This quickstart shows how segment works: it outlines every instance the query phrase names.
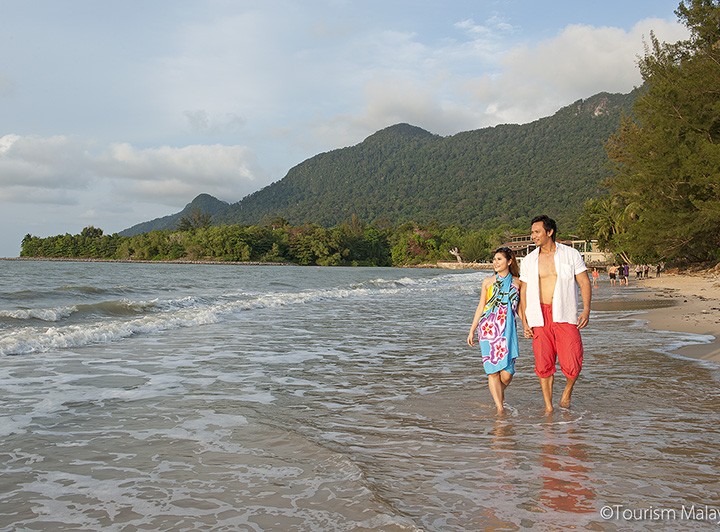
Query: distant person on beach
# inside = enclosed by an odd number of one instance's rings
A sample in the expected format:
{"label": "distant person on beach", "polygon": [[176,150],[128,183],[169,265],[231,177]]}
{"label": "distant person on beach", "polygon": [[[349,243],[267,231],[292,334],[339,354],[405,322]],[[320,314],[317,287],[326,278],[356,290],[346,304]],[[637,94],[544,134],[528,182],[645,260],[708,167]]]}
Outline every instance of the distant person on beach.
{"label": "distant person on beach", "polygon": [[597,287],[598,285],[599,272],[598,272],[597,268],[593,268],[592,275],[592,283],[593,287]]}
{"label": "distant person on beach", "polygon": [[618,267],[618,275],[619,283],[621,286],[625,284],[625,275],[624,264],[620,264]]}
{"label": "distant person on beach", "polygon": [[661,268],[661,264],[659,262],[656,267],[656,277],[660,277]]}
{"label": "distant person on beach", "polygon": [[[547,414],[553,411],[552,394],[557,359],[567,380],[559,405],[564,408],[569,408],[573,389],[582,367],[583,347],[580,330],[587,326],[589,320],[592,289],[582,257],[576,249],[556,242],[557,228],[556,222],[544,214],[534,218],[531,223],[531,237],[537,248],[521,261],[521,315],[525,338],[532,338],[535,361],[535,371],[539,378]],[[583,309],[579,317],[577,313],[577,290],[579,286],[582,295]]]}
{"label": "distant person on beach", "polygon": [[482,284],[480,298],[467,339],[468,345],[473,346],[476,330],[481,351],[484,370],[488,376],[488,385],[498,413],[504,412],[504,391],[512,380],[515,370],[515,360],[519,354],[516,320],[520,297],[520,289],[519,268],[513,252],[507,246],[495,250],[493,261],[495,275],[487,277]]}
{"label": "distant person on beach", "polygon": [[627,262],[623,266],[624,277],[625,285],[629,286],[630,266]]}
{"label": "distant person on beach", "polygon": [[617,281],[616,280],[618,268],[614,265],[611,265],[608,269],[608,274],[611,286],[615,286]]}

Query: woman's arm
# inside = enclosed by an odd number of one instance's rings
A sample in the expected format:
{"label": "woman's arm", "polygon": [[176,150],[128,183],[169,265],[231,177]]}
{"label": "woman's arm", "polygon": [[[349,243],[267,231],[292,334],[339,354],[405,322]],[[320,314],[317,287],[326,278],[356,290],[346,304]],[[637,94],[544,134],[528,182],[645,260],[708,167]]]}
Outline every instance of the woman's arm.
{"label": "woman's arm", "polygon": [[482,315],[484,307],[486,303],[487,297],[487,290],[489,285],[492,278],[487,278],[483,281],[482,285],[479,303],[475,312],[472,324],[468,335],[467,340],[468,345],[473,346],[474,344],[474,335],[480,319]]}
{"label": "woman's arm", "polygon": [[521,281],[520,288],[520,300],[519,304],[520,312],[520,316],[523,325],[524,337],[529,339],[533,337],[532,328],[528,324],[526,316],[527,290],[527,283]]}

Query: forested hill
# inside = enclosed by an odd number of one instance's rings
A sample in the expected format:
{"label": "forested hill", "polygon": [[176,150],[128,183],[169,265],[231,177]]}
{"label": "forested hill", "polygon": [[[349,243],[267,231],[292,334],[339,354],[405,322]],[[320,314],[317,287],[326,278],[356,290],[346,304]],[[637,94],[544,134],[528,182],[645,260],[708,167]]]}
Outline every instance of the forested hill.
{"label": "forested hill", "polygon": [[176,229],[183,218],[188,218],[192,217],[194,213],[200,212],[210,216],[211,218],[220,216],[229,208],[229,204],[207,194],[199,194],[191,203],[187,204],[183,210],[178,213],[138,224],[120,232],[120,236],[131,236],[156,230]]}
{"label": "forested hill", "polygon": [[394,223],[411,220],[422,222],[433,221],[475,228],[496,226],[504,223],[526,225],[528,217],[544,211],[556,216],[564,228],[575,225],[585,200],[600,193],[599,183],[609,175],[604,143],[618,127],[621,112],[629,113],[636,93],[626,94],[600,94],[565,107],[552,116],[524,125],[504,125],[461,133],[444,138],[406,124],[395,125],[374,134],[358,145],[317,155],[291,169],[285,178],[233,204],[218,221],[229,223],[257,224],[266,216],[282,216],[295,225],[307,221],[330,226],[349,220],[352,214],[367,222],[384,219]]}
{"label": "forested hill", "polygon": [[409,221],[457,224],[470,228],[489,228],[504,224],[523,227],[532,215],[544,212],[557,217],[563,231],[576,226],[584,201],[601,192],[600,182],[610,175],[604,145],[610,134],[617,130],[621,113],[630,114],[637,89],[629,94],[602,93],[562,108],[552,116],[522,125],[502,125],[442,137],[407,124],[398,124],[377,132],[357,145],[317,155],[292,168],[284,178],[213,214],[212,224],[256,224],[275,217],[283,217],[293,224],[311,222],[328,227],[349,220],[354,213],[363,222],[386,221],[394,224]]}

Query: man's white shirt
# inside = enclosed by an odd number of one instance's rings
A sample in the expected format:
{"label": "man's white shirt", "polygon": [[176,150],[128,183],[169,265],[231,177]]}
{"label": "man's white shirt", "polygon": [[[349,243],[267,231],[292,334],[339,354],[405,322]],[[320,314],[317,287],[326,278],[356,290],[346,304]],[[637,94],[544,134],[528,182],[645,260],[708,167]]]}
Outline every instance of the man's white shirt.
{"label": "man's white shirt", "polygon": [[[588,270],[579,252],[572,247],[557,243],[554,258],[557,279],[553,294],[552,307],[553,322],[577,323],[578,307],[577,286],[575,275]],[[544,325],[540,304],[540,289],[538,265],[540,248],[537,248],[521,260],[521,265],[520,281],[527,283],[526,292],[526,318],[530,327],[536,327]]]}

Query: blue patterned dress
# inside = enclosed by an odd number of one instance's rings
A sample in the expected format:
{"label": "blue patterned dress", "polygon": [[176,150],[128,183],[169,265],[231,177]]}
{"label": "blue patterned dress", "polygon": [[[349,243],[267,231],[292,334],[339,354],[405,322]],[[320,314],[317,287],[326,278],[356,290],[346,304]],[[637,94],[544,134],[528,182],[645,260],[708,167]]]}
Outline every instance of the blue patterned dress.
{"label": "blue patterned dress", "polygon": [[518,288],[512,284],[513,277],[509,273],[504,278],[496,274],[495,281],[488,289],[487,298],[477,329],[477,333],[481,351],[484,369],[487,374],[495,373],[502,370],[514,374],[515,370],[514,366],[518,353],[518,338],[515,319],[519,298]]}

